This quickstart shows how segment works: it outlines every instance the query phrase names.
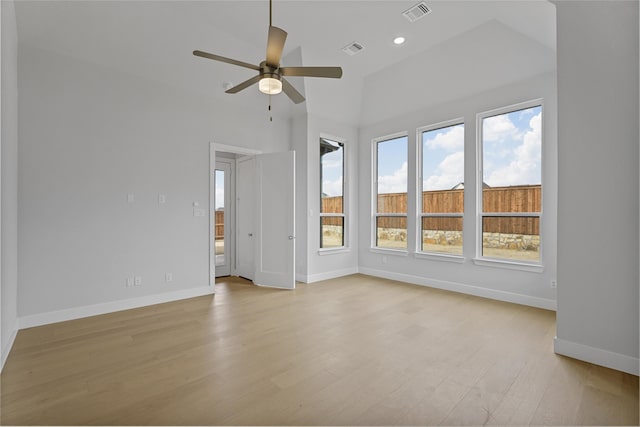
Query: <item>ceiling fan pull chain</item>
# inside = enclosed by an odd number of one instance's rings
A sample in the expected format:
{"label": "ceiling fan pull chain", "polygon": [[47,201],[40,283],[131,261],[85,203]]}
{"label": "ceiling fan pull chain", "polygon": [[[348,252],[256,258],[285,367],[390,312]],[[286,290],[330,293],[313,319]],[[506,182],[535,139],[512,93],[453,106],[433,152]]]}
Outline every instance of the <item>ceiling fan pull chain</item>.
{"label": "ceiling fan pull chain", "polygon": [[273,120],[273,118],[271,112],[271,94],[269,94],[269,101],[268,110],[270,113],[270,122],[274,121]]}

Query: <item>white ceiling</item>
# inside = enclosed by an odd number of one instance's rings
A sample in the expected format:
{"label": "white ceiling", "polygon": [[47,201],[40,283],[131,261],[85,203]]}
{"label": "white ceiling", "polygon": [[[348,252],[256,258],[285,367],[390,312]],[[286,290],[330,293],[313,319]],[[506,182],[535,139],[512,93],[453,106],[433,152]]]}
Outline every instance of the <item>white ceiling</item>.
{"label": "white ceiling", "polygon": [[[16,8],[19,43],[57,52],[109,68],[144,77],[193,93],[246,105],[263,104],[266,98],[253,87],[235,95],[224,94],[223,83],[230,82],[236,84],[252,76],[254,71],[193,56],[191,51],[198,49],[256,64],[264,59],[268,22],[268,1],[221,1],[17,1]],[[343,81],[326,80],[310,83],[305,79],[307,102],[303,108],[311,112],[332,110],[339,116],[358,121],[362,99],[334,103],[329,107],[326,102],[314,103],[312,88],[320,93],[327,91],[361,98],[364,79],[460,37],[483,25],[493,22],[512,31],[515,39],[522,39],[555,55],[555,7],[545,0],[527,1],[442,1],[426,0],[433,13],[411,24],[400,14],[419,1],[415,0],[376,1],[275,0],[273,6],[273,24],[288,31],[283,62],[289,59],[291,65],[327,65],[344,67]],[[365,46],[365,50],[353,57],[343,54],[341,47],[356,40]],[[404,46],[394,46],[391,39],[398,35],[408,39]],[[290,103],[279,100],[277,104],[290,109]],[[430,82],[427,68],[423,80]],[[300,88],[301,82],[291,82]]]}

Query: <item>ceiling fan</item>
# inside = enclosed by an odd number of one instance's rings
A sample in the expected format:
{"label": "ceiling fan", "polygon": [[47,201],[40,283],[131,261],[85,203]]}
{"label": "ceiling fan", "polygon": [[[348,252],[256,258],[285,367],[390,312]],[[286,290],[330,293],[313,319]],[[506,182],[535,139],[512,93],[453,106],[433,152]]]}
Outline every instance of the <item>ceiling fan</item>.
{"label": "ceiling fan", "polygon": [[256,65],[197,50],[193,51],[194,55],[251,69],[259,72],[259,74],[227,90],[226,93],[236,93],[258,82],[260,92],[271,95],[277,94],[283,91],[295,104],[302,103],[305,99],[283,76],[300,77],[342,78],[342,67],[280,67],[280,62],[287,35],[286,31],[272,25],[272,0],[269,1],[269,28],[266,53],[266,60]]}

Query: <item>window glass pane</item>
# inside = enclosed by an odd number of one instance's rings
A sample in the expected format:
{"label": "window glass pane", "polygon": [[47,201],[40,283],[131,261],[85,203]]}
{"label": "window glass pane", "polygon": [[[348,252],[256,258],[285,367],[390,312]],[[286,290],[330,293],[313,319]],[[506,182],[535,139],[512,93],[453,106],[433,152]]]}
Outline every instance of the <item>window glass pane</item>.
{"label": "window glass pane", "polygon": [[322,138],[320,140],[320,157],[321,165],[320,169],[321,197],[322,200],[321,207],[321,213],[343,213],[343,204],[344,188],[343,183],[344,161],[344,144],[342,143]]}
{"label": "window glass pane", "polygon": [[408,137],[404,136],[398,138],[377,142],[377,213],[407,213],[407,156]]}
{"label": "window glass pane", "polygon": [[427,191],[442,190],[448,190],[463,184],[464,174],[464,124],[458,124],[428,131],[422,132],[423,176],[423,190]]}
{"label": "window glass pane", "polygon": [[407,249],[407,217],[388,217],[382,216],[376,218],[376,246],[381,248],[400,249]]}
{"label": "window glass pane", "polygon": [[441,252],[455,254],[463,254],[463,249],[462,244],[463,240],[462,229],[463,221],[463,217],[422,217],[422,252]]}
{"label": "window glass pane", "polygon": [[540,217],[498,217],[484,216],[482,225],[483,235],[482,255],[487,257],[526,261],[540,261],[540,254],[539,250],[540,242],[540,233],[539,229],[540,221]]}
{"label": "window glass pane", "polygon": [[542,106],[529,108],[485,118],[482,122],[483,178],[483,212],[541,212],[541,162]]}
{"label": "window glass pane", "polygon": [[344,217],[320,217],[321,225],[321,248],[332,248],[344,246]]}
{"label": "window glass pane", "polygon": [[225,184],[225,171],[216,169],[215,172],[215,198],[214,202],[215,210],[215,261],[217,266],[225,264],[225,252],[224,229],[224,206],[225,196],[224,192]]}

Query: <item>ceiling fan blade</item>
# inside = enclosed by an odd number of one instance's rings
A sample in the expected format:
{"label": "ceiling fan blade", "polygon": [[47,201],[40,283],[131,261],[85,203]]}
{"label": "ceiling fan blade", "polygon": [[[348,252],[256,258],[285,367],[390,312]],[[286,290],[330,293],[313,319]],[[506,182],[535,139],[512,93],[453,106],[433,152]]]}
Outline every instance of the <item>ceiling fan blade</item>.
{"label": "ceiling fan blade", "polygon": [[193,53],[196,56],[214,60],[231,64],[251,69],[258,71],[260,70],[259,66],[240,61],[209,53],[197,50],[193,51]]}
{"label": "ceiling fan blade", "polygon": [[335,78],[341,78],[342,74],[342,67],[284,67],[279,69],[282,76],[314,77]]}
{"label": "ceiling fan blade", "polygon": [[251,78],[227,90],[226,93],[233,94],[238,92],[256,83],[260,80],[262,76],[261,75],[257,75],[257,76]]}
{"label": "ceiling fan blade", "polygon": [[282,86],[283,86],[283,90],[288,97],[296,104],[298,104],[305,101],[305,99],[302,94],[298,91],[288,82],[283,78],[281,78]]}
{"label": "ceiling fan blade", "polygon": [[274,26],[270,26],[269,29],[267,45],[266,64],[277,69],[278,65],[279,65],[287,35],[287,32],[279,28]]}

